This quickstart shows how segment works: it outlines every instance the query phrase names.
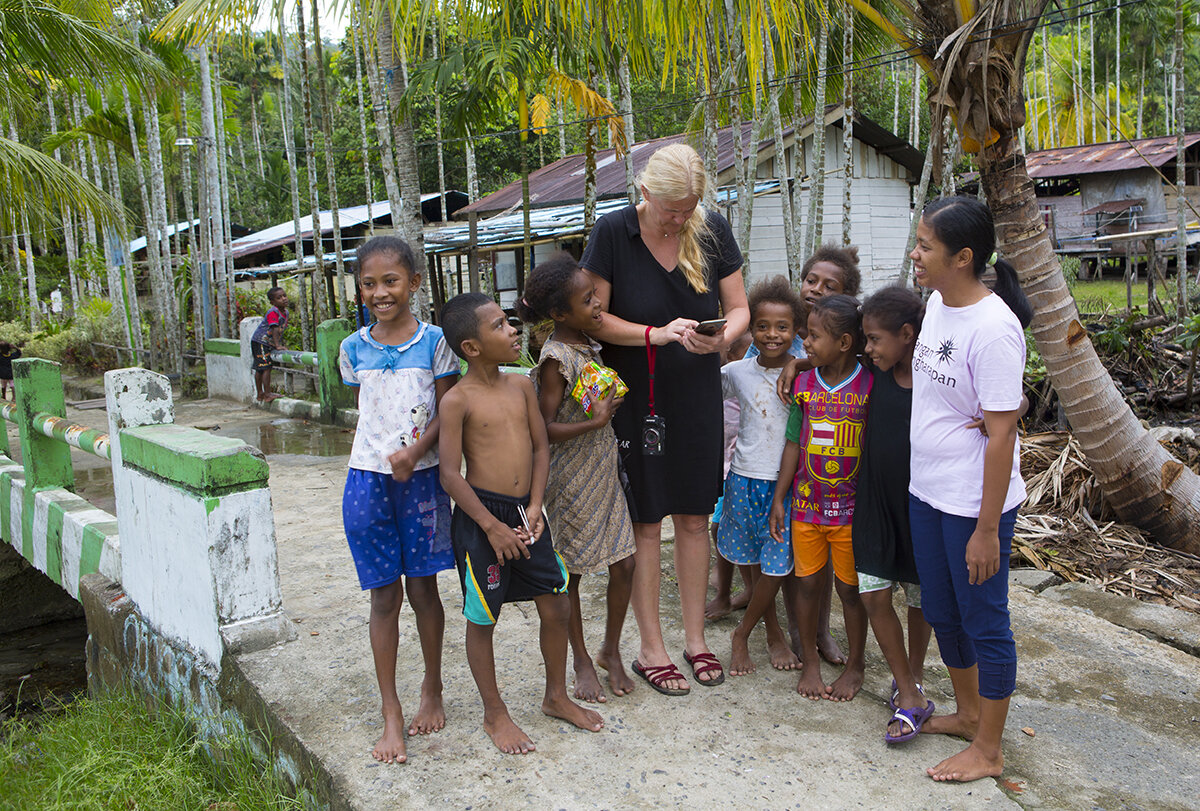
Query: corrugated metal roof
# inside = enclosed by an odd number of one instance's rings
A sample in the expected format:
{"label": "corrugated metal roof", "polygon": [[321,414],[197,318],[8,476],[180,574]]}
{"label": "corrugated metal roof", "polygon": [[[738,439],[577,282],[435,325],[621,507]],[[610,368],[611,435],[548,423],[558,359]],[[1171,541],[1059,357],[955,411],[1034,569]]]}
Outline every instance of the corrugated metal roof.
{"label": "corrugated metal roof", "polygon": [[[1123,171],[1161,167],[1175,158],[1177,146],[1175,135],[1153,138],[1066,147],[1029,153],[1026,157],[1026,164],[1030,176],[1035,179],[1070,177],[1086,174]],[[1185,149],[1200,142],[1200,132],[1185,135]]]}
{"label": "corrugated metal roof", "polygon": [[[235,259],[292,242],[295,235],[294,222],[289,220],[232,241],[231,246],[232,255]],[[368,221],[367,205],[339,209],[339,226],[343,228],[353,227]],[[371,204],[371,215],[376,221],[392,217],[389,203],[386,199]],[[312,214],[299,218],[301,239],[313,239]],[[321,233],[332,233],[332,211],[318,211]]]}
{"label": "corrugated metal roof", "polygon": [[[164,229],[161,229],[159,233],[165,230],[168,236],[172,237],[177,233],[182,233],[199,224],[200,219],[195,219],[190,222],[183,221],[169,225]],[[130,253],[135,253],[146,249],[147,236],[139,236],[130,241],[129,246]]]}
{"label": "corrugated metal roof", "polygon": [[[532,209],[583,202],[586,170],[586,154],[578,152],[530,173],[529,180]],[[855,136],[919,176],[923,162],[923,155],[906,142],[863,116],[855,114]],[[625,197],[625,162],[617,157],[614,148],[596,152],[596,182],[598,199]],[[518,180],[460,210],[459,217],[472,210],[482,213],[515,210],[522,205],[522,183]],[[635,174],[643,169],[650,156],[660,147],[676,143],[695,143],[702,136],[698,133],[682,133],[677,135],[636,143],[631,148]],[[725,172],[735,164],[734,129],[730,126],[718,129],[718,172]],[[741,137],[743,148],[749,154],[752,150],[753,122],[742,125]],[[839,114],[831,123],[840,123],[841,105],[830,105],[826,111],[826,121],[834,113]],[[758,146],[758,152],[773,150],[773,139],[763,139]],[[802,123],[802,131],[810,127],[813,120],[811,116]],[[793,130],[789,127],[784,130],[785,139],[789,138]]]}
{"label": "corrugated metal roof", "polygon": [[1085,215],[1090,215],[1102,213],[1109,214],[1114,214],[1121,213],[1135,206],[1144,206],[1146,202],[1145,198],[1129,198],[1118,200],[1105,202],[1081,212]]}
{"label": "corrugated metal roof", "polygon": [[[531,243],[538,244],[583,234],[583,206],[579,204],[533,209],[530,213]],[[524,245],[524,212],[516,211],[481,220],[477,224],[477,246],[493,250]],[[435,229],[426,229],[424,237],[426,253],[461,253],[470,247],[470,230],[468,224],[456,224]],[[596,210],[597,218],[629,204],[624,195],[618,199],[598,200]],[[756,183],[753,194],[757,196],[777,190],[779,186],[777,179]],[[736,201],[736,189],[724,188],[717,192],[718,203],[723,205]]]}

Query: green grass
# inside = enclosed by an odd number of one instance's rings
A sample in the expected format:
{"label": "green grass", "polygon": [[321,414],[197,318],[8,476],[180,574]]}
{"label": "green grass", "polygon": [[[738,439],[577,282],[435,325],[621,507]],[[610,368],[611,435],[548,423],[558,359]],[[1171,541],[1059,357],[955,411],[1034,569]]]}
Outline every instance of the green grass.
{"label": "green grass", "polygon": [[207,754],[193,727],[178,710],[161,703],[151,712],[142,699],[130,693],[114,693],[97,700],[83,698],[40,717],[36,722],[9,720],[0,725],[0,809],[17,811],[63,809],[103,811],[209,809],[248,811],[302,808],[300,802],[284,795],[282,783],[253,760],[247,740],[230,738],[209,746],[215,757]]}
{"label": "green grass", "polygon": [[[1123,279],[1106,279],[1097,281],[1078,281],[1072,287],[1072,293],[1080,310],[1090,314],[1099,314],[1107,310],[1114,312],[1126,310],[1126,287]],[[1132,289],[1133,306],[1143,312],[1147,312],[1147,293],[1144,275]],[[1158,290],[1159,301],[1164,300],[1164,291]],[[1170,291],[1168,298],[1173,298],[1173,291]]]}

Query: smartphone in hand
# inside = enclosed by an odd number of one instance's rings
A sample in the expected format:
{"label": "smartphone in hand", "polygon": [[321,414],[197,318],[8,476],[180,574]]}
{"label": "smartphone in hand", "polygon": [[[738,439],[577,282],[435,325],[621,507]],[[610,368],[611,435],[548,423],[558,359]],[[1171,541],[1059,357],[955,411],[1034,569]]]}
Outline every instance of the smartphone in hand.
{"label": "smartphone in hand", "polygon": [[714,319],[701,322],[695,327],[695,332],[707,336],[711,336],[715,335],[723,329],[727,322],[727,319]]}

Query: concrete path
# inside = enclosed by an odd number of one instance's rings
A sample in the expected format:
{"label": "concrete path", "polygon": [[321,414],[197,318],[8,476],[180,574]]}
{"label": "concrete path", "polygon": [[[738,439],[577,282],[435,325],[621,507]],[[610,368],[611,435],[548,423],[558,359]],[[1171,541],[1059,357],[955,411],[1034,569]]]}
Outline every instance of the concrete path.
{"label": "concrete path", "polygon": [[[216,401],[180,404],[176,421],[242,437],[268,452],[285,608],[301,630],[298,641],[240,658],[238,663],[279,718],[323,765],[346,807],[365,809],[542,806],[548,807],[1089,808],[1200,809],[1200,658],[1156,639],[1167,638],[1196,653],[1200,616],[1162,609],[1148,612],[1126,600],[1069,585],[1041,591],[1014,584],[1011,603],[1020,659],[1017,687],[1005,737],[1006,768],[1003,778],[961,786],[934,784],[922,770],[961,748],[963,742],[929,735],[893,749],[883,743],[889,675],[873,639],[868,642],[867,688],[850,704],[806,701],[794,693],[795,675],[771,671],[760,631],[751,641],[759,672],[710,689],[695,684],[689,697],[662,697],[640,682],[633,694],[598,707],[607,727],[593,735],[539,713],[543,679],[533,604],[506,605],[495,636],[501,688],[515,721],[536,741],[538,752],[521,757],[501,755],[482,731],[480,704],[464,657],[461,596],[453,573],[441,576],[441,592],[446,609],[445,672],[446,730],[408,741],[409,764],[380,766],[368,754],[382,728],[367,633],[369,597],[359,590],[342,531],[340,501],[350,434],[341,429],[280,420],[259,410]],[[407,712],[415,712],[422,670],[411,609],[402,614],[398,687]],[[592,645],[602,637],[604,577],[584,580],[585,630]],[[664,632],[670,651],[683,650],[676,589],[668,566],[664,572]],[[925,688],[941,711],[952,706],[949,680],[934,649]],[[726,664],[733,619],[711,623],[709,643]],[[627,663],[637,654],[636,628],[630,616],[623,649]],[[102,419],[102,412],[74,412],[81,423]],[[1040,577],[1020,581],[1041,589]]]}

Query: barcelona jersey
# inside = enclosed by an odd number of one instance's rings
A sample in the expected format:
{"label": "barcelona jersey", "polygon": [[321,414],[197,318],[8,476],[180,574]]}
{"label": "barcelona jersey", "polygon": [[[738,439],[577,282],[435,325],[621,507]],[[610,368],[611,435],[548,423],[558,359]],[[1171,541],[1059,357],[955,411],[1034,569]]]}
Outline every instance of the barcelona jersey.
{"label": "barcelona jersey", "polygon": [[868,402],[873,380],[871,373],[859,363],[851,375],[835,386],[828,386],[817,369],[802,372],[796,379],[786,433],[787,439],[800,445],[801,456],[792,492],[792,521],[820,525],[849,525],[853,517],[855,488],[861,461],[861,438],[867,415]]}

